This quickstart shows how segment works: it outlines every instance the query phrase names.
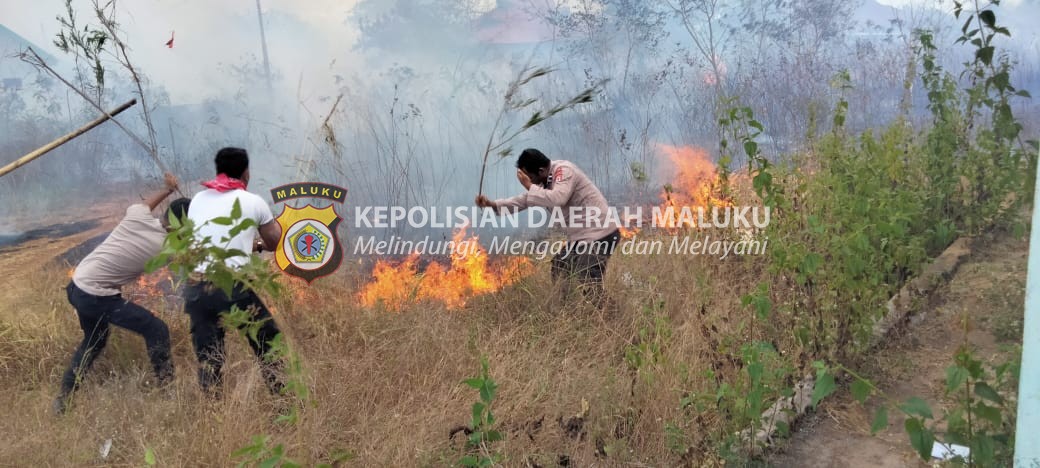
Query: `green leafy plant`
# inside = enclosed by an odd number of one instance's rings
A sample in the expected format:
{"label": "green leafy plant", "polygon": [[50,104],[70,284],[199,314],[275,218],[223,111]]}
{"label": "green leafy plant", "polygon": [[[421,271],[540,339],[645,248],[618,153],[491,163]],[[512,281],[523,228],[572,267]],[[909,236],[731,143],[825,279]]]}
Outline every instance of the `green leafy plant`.
{"label": "green leafy plant", "polygon": [[991,466],[1010,462],[1013,456],[1013,441],[1016,412],[1016,407],[1008,396],[1015,392],[1019,375],[1019,363],[1015,359],[987,368],[978,360],[967,346],[962,346],[955,355],[954,364],[946,369],[946,395],[955,397],[955,406],[944,413],[947,442],[968,446],[971,450],[969,465]]}
{"label": "green leafy plant", "polygon": [[835,109],[832,124],[832,129],[833,133],[837,134],[845,128],[845,124],[848,113],[849,104],[846,98],[846,93],[853,88],[849,71],[846,69],[838,73],[833,79],[831,85],[834,88],[838,89],[840,94]]}
{"label": "green leafy plant", "polygon": [[754,116],[753,110],[749,107],[740,105],[736,97],[723,99],[723,110],[719,125],[722,136],[720,143],[721,154],[719,169],[724,191],[728,190],[729,165],[733,162],[735,156],[731,144],[738,143],[748,161],[747,170],[752,179],[752,184],[756,193],[767,207],[774,207],[781,192],[781,187],[773,182],[772,164],[760,151],[757,140],[762,134],[764,127]]}
{"label": "green leafy plant", "polygon": [[664,301],[658,301],[643,308],[643,324],[639,329],[637,342],[626,345],[624,352],[624,359],[629,368],[637,374],[648,386],[653,384],[654,374],[653,370],[664,363],[664,355],[663,350],[671,336],[671,327],[666,316],[662,312],[664,305]]}
{"label": "green leafy plant", "polygon": [[813,398],[815,402],[835,391],[834,376],[842,372],[852,376],[850,390],[855,400],[864,405],[874,394],[881,400],[872,419],[871,432],[876,433],[888,426],[888,415],[892,410],[905,414],[904,429],[915,452],[925,461],[930,459],[934,443],[955,444],[968,447],[971,455],[963,462],[970,466],[1005,466],[1010,464],[1013,456],[1016,408],[1012,397],[1017,387],[1020,367],[1016,357],[998,364],[987,366],[975,356],[970,347],[964,344],[954,354],[954,363],[945,369],[945,396],[951,403],[938,414],[924,399],[915,396],[900,402],[888,396],[873,383],[844,366],[827,367],[818,362],[819,374]]}
{"label": "green leafy plant", "polygon": [[639,162],[630,162],[630,170],[632,178],[635,182],[641,184],[645,183],[649,180],[649,176],[647,173],[645,165]]}
{"label": "green leafy plant", "polygon": [[[763,322],[768,321],[774,308],[767,284],[759,284],[753,291],[740,299],[750,314],[742,321],[733,341],[720,343],[716,352],[727,357],[733,368],[729,369],[719,366],[704,371],[703,375],[710,384],[704,391],[686,393],[679,402],[684,413],[692,411],[703,414],[721,414],[726,423],[712,438],[721,457],[735,464],[745,464],[764,449],[759,443],[758,432],[767,426],[774,427],[782,434],[787,434],[790,429],[785,422],[768,415],[767,407],[778,398],[794,396],[794,390],[789,383],[793,370],[790,359],[780,354],[773,343],[760,339]],[[682,447],[681,428],[670,422],[673,428],[667,432],[674,447]]]}
{"label": "green leafy plant", "polygon": [[463,380],[464,384],[478,391],[479,400],[473,404],[471,415],[471,429],[467,441],[467,446],[473,453],[464,456],[458,460],[458,464],[469,467],[483,467],[492,466],[502,461],[502,455],[493,449],[491,445],[496,442],[503,440],[503,436],[495,427],[495,418],[492,411],[492,406],[498,386],[490,375],[487,357],[481,357],[481,370],[479,376]]}
{"label": "green leafy plant", "polygon": [[65,0],[66,11],[65,16],[58,16],[57,19],[62,28],[53,42],[56,47],[63,52],[73,54],[77,59],[82,58],[91,63],[91,68],[94,75],[94,84],[84,83],[87,87],[93,87],[99,102],[105,86],[105,69],[101,61],[109,36],[105,31],[86,25],[81,28],[76,19],[76,13],[71,0]]}
{"label": "green leafy plant", "polygon": [[[305,466],[287,456],[285,447],[281,444],[272,445],[270,436],[253,436],[250,444],[241,448],[233,453],[232,457],[240,460],[237,466],[243,468],[250,466],[256,466],[260,468],[297,468]],[[331,468],[356,457],[353,453],[346,451],[336,451],[329,455],[327,461],[313,465],[318,468]]]}
{"label": "green leafy plant", "polygon": [[285,449],[282,444],[272,445],[270,436],[262,435],[254,436],[250,444],[241,448],[234,452],[231,456],[237,459],[242,459],[237,466],[241,468],[249,466],[257,466],[265,468],[300,468],[302,465],[285,456]]}
{"label": "green leafy plant", "polygon": [[[713,392],[685,397],[682,403],[683,407],[695,405],[700,412],[714,407],[722,410],[729,422],[718,441],[721,456],[739,463],[759,451],[757,433],[764,425],[763,414],[768,405],[778,398],[794,395],[788,381],[793,369],[788,358],[781,355],[771,342],[761,340],[774,308],[770,295],[770,284],[761,283],[740,299],[749,312],[747,318],[741,322],[740,330],[741,342],[731,345],[728,352],[740,361],[739,373],[728,378],[715,370],[706,371],[706,378],[715,383]],[[755,117],[752,108],[741,105],[736,96],[722,99],[721,116],[718,121],[721,134],[719,168],[721,191],[724,197],[730,197],[730,166],[740,151],[747,162],[746,170],[759,201],[771,210],[781,209],[785,202],[783,188],[774,177],[774,165],[760,150],[758,142],[765,128]],[[790,429],[780,422],[776,426],[782,434]],[[742,441],[738,434],[746,434]],[[719,348],[720,353],[728,351]]]}
{"label": "green leafy plant", "polygon": [[951,204],[936,200],[963,231],[976,233],[995,225],[1002,226],[1014,223],[1020,206],[1026,199],[1018,193],[1031,193],[1036,165],[1036,141],[1024,142],[1021,138],[1022,125],[1014,116],[1011,105],[1015,99],[1030,98],[1029,92],[1015,88],[1010,81],[1013,64],[1007,54],[999,51],[994,42],[998,36],[1011,37],[1010,31],[998,23],[995,7],[999,6],[999,0],[982,3],[955,2],[954,16],[964,21],[957,44],[969,44],[975,48],[972,59],[965,63],[961,77],[967,80],[968,87],[961,92],[956,89],[956,80],[936,64],[931,32],[917,31],[924,71],[922,78],[927,90],[934,126],[928,137],[933,154],[929,174],[939,190],[936,196],[945,195],[956,203]]}

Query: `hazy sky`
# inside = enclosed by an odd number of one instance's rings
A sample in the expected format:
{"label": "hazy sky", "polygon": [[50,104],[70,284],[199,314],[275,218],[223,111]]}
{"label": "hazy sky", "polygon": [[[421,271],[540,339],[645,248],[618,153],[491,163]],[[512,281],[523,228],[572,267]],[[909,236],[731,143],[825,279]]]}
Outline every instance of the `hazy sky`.
{"label": "hazy sky", "polygon": [[[934,0],[875,0],[879,3],[886,5],[900,7],[912,4],[920,4],[924,2],[930,3],[934,3]],[[1001,6],[1006,7],[1016,7],[1027,0],[1003,0]],[[952,2],[946,2],[952,6]]]}
{"label": "hazy sky", "polygon": [[[261,54],[255,0],[123,0],[118,3],[119,15],[127,43],[133,47],[132,58],[148,77],[165,87],[175,103],[193,102],[234,90],[226,88],[237,84],[224,76],[229,64],[244,64],[251,55],[258,60]],[[271,62],[285,73],[286,92],[311,91],[328,87],[333,74],[364,69],[365,63],[353,48],[358,38],[358,28],[351,16],[351,10],[361,0],[261,0],[265,14]],[[52,41],[58,30],[57,15],[64,14],[64,0],[0,0],[0,23],[59,57],[67,57],[53,49]],[[498,12],[494,17],[512,26],[475,32],[475,38],[486,41],[500,41],[508,39],[501,31],[516,32],[517,19],[508,12]],[[1040,0],[1003,0],[1002,9],[1034,12]],[[899,7],[912,3],[936,4],[936,0],[877,0],[882,4]],[[470,0],[476,9],[490,11],[498,4],[498,0]],[[90,0],[73,0],[83,21],[88,19]],[[1015,28],[1014,21],[1031,21],[1017,16],[1005,17],[1016,32],[1029,30]],[[1024,35],[1016,34],[1016,39],[1037,42],[1034,31]],[[163,45],[170,37],[175,30],[175,46],[170,50]],[[944,0],[945,7],[952,8],[952,1]],[[335,59],[337,71],[331,70]]]}
{"label": "hazy sky", "polygon": [[[131,58],[153,80],[165,86],[175,102],[196,101],[220,91],[218,86],[205,86],[220,81],[220,64],[242,63],[249,54],[261,56],[255,0],[135,0],[119,2],[117,19],[122,25],[126,42],[132,46]],[[268,26],[271,61],[285,70],[296,70],[313,72],[327,66],[332,59],[347,60],[356,37],[356,28],[348,21],[349,13],[358,0],[261,0]],[[0,22],[15,32],[51,52],[55,57],[66,57],[53,49],[52,41],[59,28],[56,16],[64,13],[64,2],[60,0],[0,0]],[[90,0],[74,0],[81,22],[88,19]],[[297,30],[306,32],[306,49],[293,40]],[[175,31],[174,47],[170,50],[163,45]],[[298,82],[298,76],[293,76],[287,81]]]}

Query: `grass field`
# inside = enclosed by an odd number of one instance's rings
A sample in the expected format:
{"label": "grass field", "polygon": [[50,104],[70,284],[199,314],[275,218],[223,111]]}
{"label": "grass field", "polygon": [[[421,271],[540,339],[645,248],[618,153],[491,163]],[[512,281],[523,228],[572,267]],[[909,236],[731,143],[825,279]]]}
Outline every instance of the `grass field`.
{"label": "grass field", "polygon": [[[499,428],[507,437],[496,446],[509,466],[608,465],[632,462],[661,466],[692,462],[712,464],[720,415],[716,411],[683,409],[679,402],[688,395],[715,390],[702,371],[713,368],[722,376],[738,371],[731,352],[742,339],[740,298],[761,278],[754,257],[720,260],[704,257],[613,257],[607,283],[615,306],[606,312],[549,293],[548,263],[535,263],[532,274],[497,292],[476,297],[456,311],[434,303],[412,304],[399,311],[360,307],[356,292],[368,276],[352,265],[310,287],[287,277],[285,296],[267,301],[302,362],[313,400],[293,426],[275,422],[286,402],[266,392],[243,337],[229,336],[224,400],[207,400],[197,388],[187,321],[176,296],[129,286],[125,295],[137,298],[171,326],[177,377],[172,393],[149,389],[149,369],[142,339],[125,331],[116,331],[66,416],[56,417],[50,411],[61,374],[81,334],[73,311],[63,296],[69,270],[56,264],[27,270],[24,265],[55,256],[105,227],[58,240],[44,239],[0,255],[0,269],[7,279],[0,304],[0,405],[9,409],[0,433],[1,463],[27,466],[142,465],[149,450],[162,466],[216,466],[236,463],[233,452],[250,444],[254,435],[271,435],[272,444],[283,444],[287,457],[306,466],[325,461],[338,451],[350,451],[359,466],[443,466],[463,455],[464,435],[449,439],[451,429],[468,424],[477,393],[460,382],[478,373],[480,356],[487,355],[499,392],[493,404]],[[111,450],[104,459],[98,451],[110,439]]]}

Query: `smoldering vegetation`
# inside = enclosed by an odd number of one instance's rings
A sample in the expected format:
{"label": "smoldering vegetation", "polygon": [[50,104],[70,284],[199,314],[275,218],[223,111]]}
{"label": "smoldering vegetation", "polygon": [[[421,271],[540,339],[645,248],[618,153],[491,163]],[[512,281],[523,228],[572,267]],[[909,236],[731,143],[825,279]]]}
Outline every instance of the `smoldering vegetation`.
{"label": "smoldering vegetation", "polygon": [[[500,388],[494,408],[506,440],[496,446],[511,466],[647,464],[670,466],[742,463],[734,433],[759,424],[757,411],[811,371],[815,359],[855,358],[855,343],[901,284],[960,233],[980,234],[994,222],[986,211],[1020,189],[1017,181],[972,179],[990,155],[980,148],[950,153],[932,143],[968,128],[963,120],[934,125],[936,99],[959,99],[971,77],[957,74],[976,52],[955,43],[962,25],[947,10],[922,3],[896,10],[868,1],[567,0],[558,2],[411,0],[362,0],[341,21],[351,40],[308,28],[308,17],[286,9],[261,9],[269,55],[262,54],[255,16],[228,18],[228,44],[254,44],[250,49],[209,50],[222,59],[206,80],[180,84],[150,72],[150,56],[129,49],[137,79],[111,48],[101,56],[106,82],[99,88],[89,56],[51,51],[44,59],[75,87],[107,108],[133,97],[147,97],[147,122],[141,104],[119,118],[136,138],[109,122],[0,180],[0,236],[19,245],[0,254],[6,284],[0,305],[0,396],[11,412],[0,457],[35,464],[137,463],[149,451],[164,464],[191,466],[239,462],[253,435],[267,435],[295,460],[316,465],[347,449],[361,465],[444,466],[469,453],[456,428],[472,429],[470,416],[477,393],[459,382],[474,376],[484,355]],[[230,339],[227,400],[204,400],[196,387],[187,323],[168,276],[147,276],[126,291],[171,324],[178,376],[174,391],[160,396],[149,388],[137,339],[117,333],[67,420],[43,416],[78,331],[61,289],[70,272],[64,264],[25,269],[42,257],[78,256],[109,227],[100,225],[56,239],[47,226],[117,215],[160,181],[157,159],[184,181],[189,196],[212,172],[212,155],[220,146],[245,146],[253,155],[251,190],[260,193],[288,182],[314,180],[348,187],[343,237],[356,236],[350,206],[469,206],[477,192],[480,163],[509,83],[529,65],[553,69],[518,92],[536,103],[503,119],[507,128],[521,128],[537,112],[606,80],[592,100],[529,128],[504,158],[493,153],[484,192],[495,198],[517,193],[512,159],[525,146],[580,164],[614,205],[694,205],[700,201],[757,204],[745,152],[722,152],[725,111],[740,101],[766,129],[753,140],[764,159],[777,164],[775,188],[787,198],[770,234],[786,256],[738,257],[617,256],[606,280],[615,308],[603,313],[553,290],[546,261],[530,261],[489,291],[464,282],[493,265],[454,259],[348,259],[337,273],[311,287],[289,279],[287,292],[270,303],[304,365],[300,376],[313,393],[294,424],[276,422],[284,401],[263,395],[244,342]],[[0,78],[14,74],[0,91],[0,153],[6,163],[97,116],[97,111],[58,79],[14,57],[27,45],[20,43],[0,56]],[[1012,38],[996,37],[1000,52],[1016,63],[1008,79],[1023,90],[1040,84],[1036,40],[1015,23],[1036,9],[1024,2],[1007,6]],[[922,83],[923,47],[915,30],[932,30],[936,62],[956,76],[951,89],[933,94]],[[1026,99],[1012,101],[1024,140],[1037,136],[1037,106]],[[715,191],[723,165],[732,172],[733,195]],[[376,235],[410,237],[431,234],[402,228],[375,231]],[[458,287],[462,297],[423,295],[443,285]],[[100,31],[86,4],[77,4],[78,17]],[[113,439],[112,453],[99,460],[96,448]],[[365,303],[366,287],[390,294]]]}

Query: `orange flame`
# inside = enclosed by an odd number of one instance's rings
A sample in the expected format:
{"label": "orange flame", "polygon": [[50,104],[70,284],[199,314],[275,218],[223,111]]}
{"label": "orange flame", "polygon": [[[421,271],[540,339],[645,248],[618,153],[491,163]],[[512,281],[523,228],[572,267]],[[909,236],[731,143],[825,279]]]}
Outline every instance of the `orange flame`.
{"label": "orange flame", "polygon": [[[713,207],[733,206],[732,201],[722,193],[722,180],[717,167],[710,158],[706,149],[692,146],[673,146],[665,144],[656,144],[659,153],[667,157],[670,164],[670,170],[674,175],[672,182],[664,186],[660,194],[661,203],[659,207],[661,216],[654,219],[654,225],[672,233],[681,228],[693,227],[690,223],[690,219],[681,217],[683,208],[689,208],[695,214],[700,207],[706,211]],[[621,227],[621,237],[629,240],[641,231],[638,227]],[[734,183],[734,174],[730,174],[730,181]]]}
{"label": "orange flame", "polygon": [[626,239],[630,239],[634,237],[641,230],[635,227],[631,228],[625,227],[620,227],[619,229],[621,238]]}
{"label": "orange flame", "polygon": [[167,268],[158,271],[142,275],[133,283],[124,288],[124,297],[150,310],[155,311],[167,308],[172,300],[176,301],[179,297],[173,289],[172,273]]}
{"label": "orange flame", "polygon": [[396,266],[387,261],[379,260],[374,267],[372,273],[373,280],[366,285],[359,294],[360,303],[369,307],[379,302],[383,302],[388,309],[399,310],[406,303],[414,298],[414,292],[420,279],[416,274],[416,265],[417,255],[413,254],[404,261]]}
{"label": "orange flame", "polygon": [[159,281],[158,275],[143,275],[139,277],[135,284],[136,291],[141,294],[152,293],[159,293],[158,283]]}
{"label": "orange flame", "polygon": [[[675,177],[672,183],[665,186],[660,196],[662,200],[661,208],[664,219],[659,220],[660,226],[672,231],[680,228],[691,227],[689,220],[680,220],[680,211],[685,207],[695,210],[701,208],[707,210],[714,207],[732,206],[732,201],[722,193],[722,181],[716,165],[711,161],[707,151],[701,148],[690,146],[677,147],[658,143],[659,150],[668,157],[675,169]],[[672,209],[669,217],[668,207]]]}
{"label": "orange flame", "polygon": [[441,302],[449,309],[462,308],[471,297],[496,291],[513,282],[530,272],[530,262],[524,257],[514,257],[498,264],[491,264],[485,249],[479,245],[477,236],[466,237],[466,229],[462,228],[454,233],[452,241],[455,247],[452,251],[450,268],[438,263],[431,263],[420,276],[416,263],[419,257],[414,253],[397,265],[381,260],[375,264],[372,274],[373,279],[359,292],[359,299],[362,305],[370,307],[380,302],[390,310],[399,310],[406,304],[427,300]]}

